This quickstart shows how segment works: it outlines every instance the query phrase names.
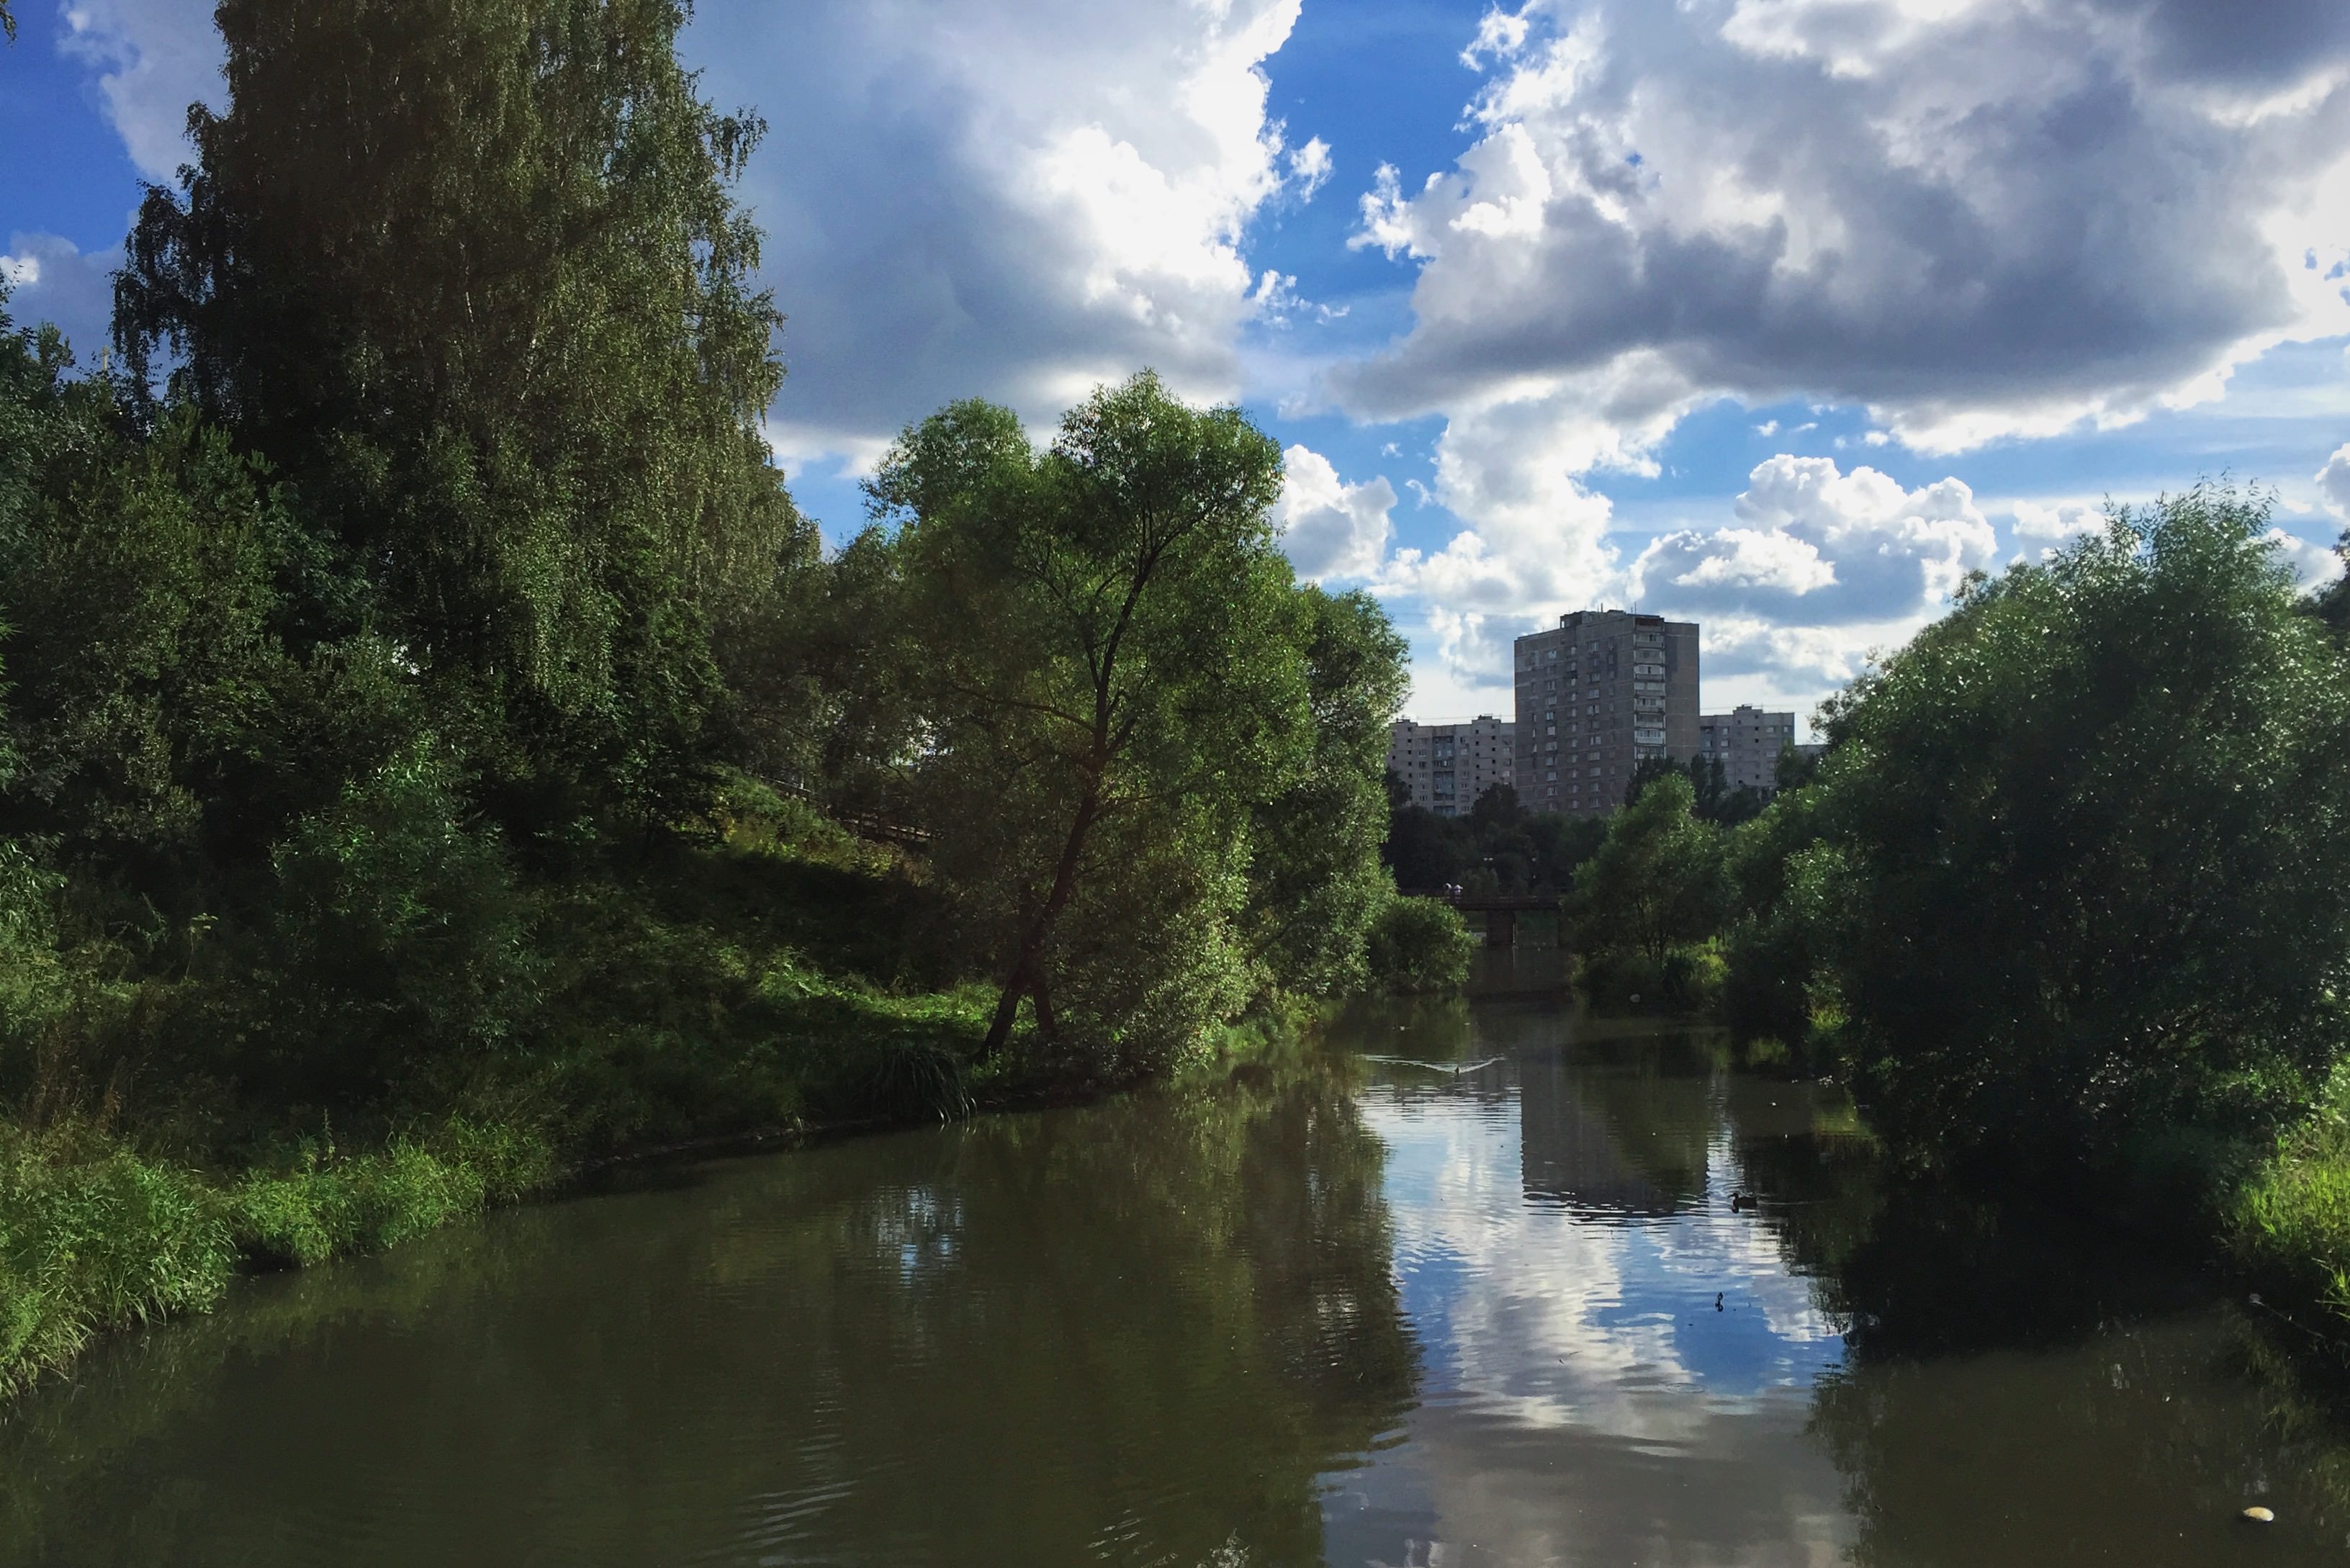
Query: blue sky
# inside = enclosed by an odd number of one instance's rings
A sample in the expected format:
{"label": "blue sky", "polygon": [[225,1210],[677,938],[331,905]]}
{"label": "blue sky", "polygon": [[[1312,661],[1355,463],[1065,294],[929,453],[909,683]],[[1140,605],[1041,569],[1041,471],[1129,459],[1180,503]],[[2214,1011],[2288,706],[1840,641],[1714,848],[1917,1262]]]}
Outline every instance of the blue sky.
{"label": "blue sky", "polygon": [[[1571,608],[1627,603],[1703,621],[1705,705],[1810,706],[1938,612],[1961,574],[2033,556],[2093,523],[2097,509],[2225,473],[2274,486],[2281,545],[2314,581],[2350,512],[2350,13],[2335,0],[1183,0],[1116,7],[1083,0],[702,0],[683,47],[716,102],[756,105],[773,127],[742,192],[769,232],[764,272],[786,313],[787,383],[769,428],[803,504],[837,540],[862,521],[856,478],[898,428],[952,398],[982,394],[1015,406],[1041,432],[1091,384],[1151,365],[1188,396],[1240,400],[1289,451],[1288,548],[1304,572],[1379,594],[1412,640],[1417,717],[1506,711],[1508,639]],[[220,93],[208,0],[20,0],[21,39],[0,57],[0,230],[17,317],[55,318],[92,349],[103,337],[106,281],[143,180],[170,180],[189,100]]]}

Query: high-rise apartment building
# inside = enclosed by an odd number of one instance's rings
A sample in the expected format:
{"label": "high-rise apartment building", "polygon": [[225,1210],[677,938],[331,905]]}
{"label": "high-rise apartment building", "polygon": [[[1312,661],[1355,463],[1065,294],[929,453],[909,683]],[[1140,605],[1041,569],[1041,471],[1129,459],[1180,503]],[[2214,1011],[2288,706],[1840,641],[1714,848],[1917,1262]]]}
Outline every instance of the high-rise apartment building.
{"label": "high-rise apartment building", "polygon": [[1515,782],[1521,803],[1530,811],[1585,815],[1611,811],[1621,803],[1637,763],[1653,757],[1684,761],[1698,746],[1699,626],[1653,616],[1603,609],[1565,614],[1556,628],[1515,639]]}
{"label": "high-rise apartment building", "polygon": [[1489,715],[1481,715],[1471,722],[1422,724],[1403,719],[1392,725],[1388,766],[1410,787],[1412,803],[1443,815],[1466,815],[1486,788],[1513,779],[1513,723]]}
{"label": "high-rise apartment building", "polygon": [[1794,743],[1795,716],[1792,711],[1768,711],[1742,704],[1725,714],[1700,716],[1698,755],[1721,761],[1727,785],[1733,789],[1743,786],[1769,792],[1776,789],[1778,761],[1782,748]]}

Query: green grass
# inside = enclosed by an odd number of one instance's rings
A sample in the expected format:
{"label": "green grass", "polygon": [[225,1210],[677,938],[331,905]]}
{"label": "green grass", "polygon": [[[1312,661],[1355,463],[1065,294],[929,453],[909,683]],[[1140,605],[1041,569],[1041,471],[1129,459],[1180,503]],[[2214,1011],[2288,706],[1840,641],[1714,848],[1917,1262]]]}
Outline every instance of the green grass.
{"label": "green grass", "polygon": [[2275,1151],[2240,1189],[2222,1231],[2230,1253],[2246,1272],[2292,1305],[2308,1305],[2331,1320],[2325,1327],[2335,1335],[2350,1336],[2350,1075],[2338,1074],[2331,1090],[2304,1121],[2279,1139]]}
{"label": "green grass", "polygon": [[213,1304],[227,1286],[238,1256],[218,1195],[192,1172],[143,1159],[119,1147],[79,1158],[0,1127],[0,1393],[13,1393],[47,1370],[65,1366],[99,1333]]}

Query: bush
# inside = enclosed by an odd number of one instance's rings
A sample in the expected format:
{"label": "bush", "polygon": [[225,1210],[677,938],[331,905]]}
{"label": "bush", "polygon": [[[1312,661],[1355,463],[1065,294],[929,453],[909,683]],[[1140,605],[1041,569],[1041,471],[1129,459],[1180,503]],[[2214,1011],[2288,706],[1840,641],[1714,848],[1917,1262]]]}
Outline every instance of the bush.
{"label": "bush", "polygon": [[1370,931],[1367,966],[1372,988],[1393,995],[1458,991],[1466,981],[1477,940],[1456,909],[1432,899],[1397,896],[1389,901]]}
{"label": "bush", "polygon": [[452,1058],[478,1061],[503,1044],[535,1003],[540,960],[532,939],[532,909],[512,877],[494,832],[470,822],[458,799],[452,768],[429,737],[346,792],[336,806],[304,820],[275,857],[277,887],[268,915],[266,949],[256,956],[267,998],[265,1079],[282,1098],[296,1104],[377,1104]]}
{"label": "bush", "polygon": [[2273,1152],[2239,1192],[2223,1232],[2230,1251],[2239,1263],[2257,1278],[2301,1298],[2321,1302],[2334,1316],[2350,1321],[2350,1070],[2337,1069],[2324,1098],[2309,1116],[2279,1139]]}
{"label": "bush", "polygon": [[[2094,1169],[2116,1181],[2194,1147],[2220,1157],[2211,1177],[2225,1179],[2227,1147],[2258,1147],[2308,1105],[2350,1037],[2350,666],[2302,601],[2268,535],[2266,503],[2214,487],[2116,514],[2106,532],[1969,590],[1957,607],[1831,708],[1819,817],[1834,864],[1832,971],[1847,1017],[1844,1054],[1865,1112],[1894,1147],[2012,1182]],[[2162,1151],[2142,1147],[2147,1128],[2174,1131]]]}
{"label": "bush", "polygon": [[1722,1002],[1726,967],[1720,950],[1710,945],[1681,945],[1669,949],[1661,963],[1637,948],[1608,948],[1579,956],[1575,968],[1575,985],[1591,1003],[1601,1006],[1643,1005],[1711,1014],[1719,1012]]}

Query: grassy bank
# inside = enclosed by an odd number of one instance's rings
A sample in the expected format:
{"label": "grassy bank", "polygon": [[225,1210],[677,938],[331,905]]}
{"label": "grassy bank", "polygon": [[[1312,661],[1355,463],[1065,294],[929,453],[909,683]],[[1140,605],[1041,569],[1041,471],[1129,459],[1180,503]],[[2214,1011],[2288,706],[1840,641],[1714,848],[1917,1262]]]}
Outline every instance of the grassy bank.
{"label": "grassy bank", "polygon": [[[533,927],[538,1006],[526,1030],[459,1073],[421,1064],[411,1086],[365,1114],[280,1103],[265,1112],[198,1077],[128,1095],[33,1090],[0,1125],[0,1400],[68,1365],[98,1335],[213,1306],[241,1272],[317,1264],[380,1250],[567,1185],[593,1167],[693,1143],[921,1123],[987,1110],[1087,1098],[1124,1085],[1036,1055],[1024,1033],[1001,1059],[978,1056],[994,993],[938,961],[919,868],[816,816],[766,800],[759,812],[719,818],[709,833],[587,878],[574,874],[539,892]],[[1241,1064],[1270,1059],[1310,1032],[1331,1004],[1292,998],[1261,1004],[1211,1034],[1174,1074],[1178,1086],[1217,1081]],[[76,1049],[92,1059],[74,1080],[121,1082],[94,1068],[130,1048],[121,1033],[161,1009],[185,1023],[218,1002],[182,978],[97,1009]]]}
{"label": "grassy bank", "polygon": [[2308,1116],[2280,1138],[2273,1152],[2239,1189],[2225,1216],[2223,1233],[2229,1254],[2275,1310],[2288,1315],[2345,1372],[2350,1372],[2350,1075],[2337,1072],[2327,1094]]}
{"label": "grassy bank", "polygon": [[69,1363],[97,1334],[213,1305],[242,1269],[303,1266],[383,1248],[560,1185],[583,1167],[684,1141],[935,1118],[1038,1090],[1018,1064],[976,1064],[990,994],[925,961],[921,889],[895,858],[814,818],[724,820],[710,835],[537,893],[532,924],[536,1004],[522,1030],[470,1062],[421,1065],[414,1083],[359,1114],[286,1102],[261,1107],[200,1075],[175,1077],[155,1035],[203,1027],[224,1004],[213,988],[184,975],[115,987],[42,1059],[0,1127],[0,1397]]}

